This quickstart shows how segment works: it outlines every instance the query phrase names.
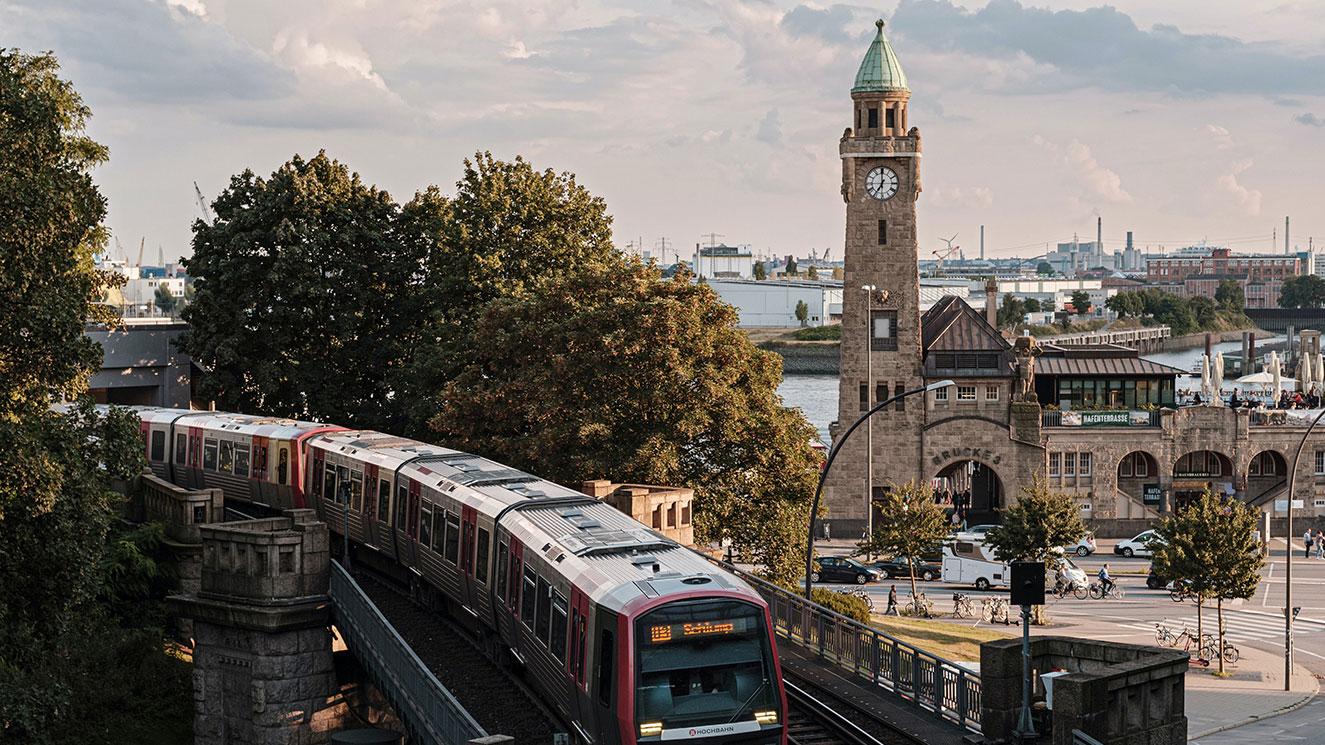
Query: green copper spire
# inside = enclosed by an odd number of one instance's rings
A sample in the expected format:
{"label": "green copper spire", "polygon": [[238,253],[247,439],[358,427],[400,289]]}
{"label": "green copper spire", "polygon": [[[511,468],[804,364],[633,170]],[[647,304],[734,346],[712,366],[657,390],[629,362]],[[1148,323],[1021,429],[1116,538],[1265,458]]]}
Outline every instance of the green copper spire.
{"label": "green copper spire", "polygon": [[860,66],[851,93],[874,92],[909,91],[905,75],[897,58],[883,31],[885,22],[881,19],[876,21],[877,33]]}

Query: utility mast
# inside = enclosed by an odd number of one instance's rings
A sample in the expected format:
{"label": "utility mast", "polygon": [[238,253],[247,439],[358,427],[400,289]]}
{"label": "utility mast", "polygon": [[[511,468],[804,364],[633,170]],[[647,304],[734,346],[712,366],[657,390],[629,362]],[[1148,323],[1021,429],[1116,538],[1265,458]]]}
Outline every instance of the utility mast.
{"label": "utility mast", "polygon": [[666,259],[668,247],[668,240],[665,236],[660,238],[655,245],[660,248],[660,265],[666,265]]}

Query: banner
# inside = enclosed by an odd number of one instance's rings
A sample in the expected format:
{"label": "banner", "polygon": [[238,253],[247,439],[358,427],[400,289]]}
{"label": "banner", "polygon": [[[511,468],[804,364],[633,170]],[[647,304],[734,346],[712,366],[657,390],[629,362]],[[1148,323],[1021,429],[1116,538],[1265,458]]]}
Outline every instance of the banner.
{"label": "banner", "polygon": [[1112,411],[1061,411],[1060,426],[1150,426],[1150,413],[1146,411],[1110,410]]}

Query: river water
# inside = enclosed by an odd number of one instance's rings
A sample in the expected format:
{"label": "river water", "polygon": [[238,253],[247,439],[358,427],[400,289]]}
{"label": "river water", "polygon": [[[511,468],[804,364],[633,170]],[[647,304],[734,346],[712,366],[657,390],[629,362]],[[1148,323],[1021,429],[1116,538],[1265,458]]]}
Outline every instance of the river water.
{"label": "river water", "polygon": [[[778,391],[787,406],[799,408],[810,422],[818,431],[821,441],[826,444],[830,442],[828,426],[837,417],[838,377],[833,375],[790,375],[785,377]],[[1144,355],[1146,359],[1188,371],[1197,365],[1204,351],[1203,346],[1185,350]],[[1226,358],[1241,355],[1241,341],[1235,341],[1213,345],[1212,352],[1223,352]],[[1179,378],[1178,389],[1199,387],[1199,376]],[[1284,337],[1257,338],[1258,350],[1264,345],[1284,342]],[[1285,381],[1291,380],[1292,371],[1285,369],[1283,373]],[[1231,382],[1224,387],[1233,387]]]}

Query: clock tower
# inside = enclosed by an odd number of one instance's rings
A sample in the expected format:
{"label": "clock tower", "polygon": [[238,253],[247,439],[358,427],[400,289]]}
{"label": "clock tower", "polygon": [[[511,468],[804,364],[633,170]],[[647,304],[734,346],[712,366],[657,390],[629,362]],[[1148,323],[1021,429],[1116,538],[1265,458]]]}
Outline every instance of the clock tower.
{"label": "clock tower", "polygon": [[[846,205],[846,223],[839,412],[832,434],[836,438],[865,411],[887,397],[923,386],[916,220],[916,202],[921,191],[920,169],[921,142],[918,130],[909,126],[908,107],[910,93],[904,72],[884,32],[884,21],[878,20],[876,34],[865,55],[851,89],[852,121],[839,142],[842,171],[841,192]],[[925,419],[926,395],[912,396],[871,417],[869,434],[863,424],[838,457],[827,485],[828,513],[824,518],[841,538],[861,536],[868,521],[869,489],[877,496],[890,483],[922,478],[920,441]],[[867,452],[866,441],[873,441],[872,458]]]}

